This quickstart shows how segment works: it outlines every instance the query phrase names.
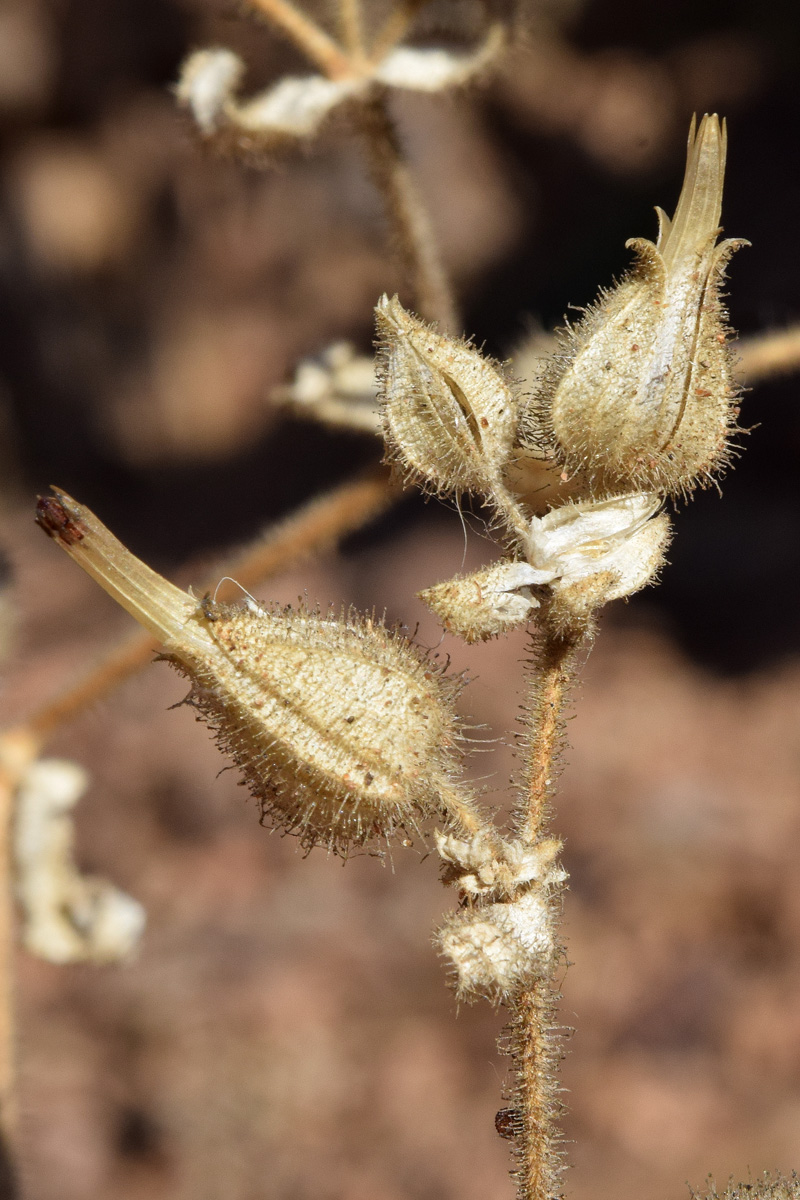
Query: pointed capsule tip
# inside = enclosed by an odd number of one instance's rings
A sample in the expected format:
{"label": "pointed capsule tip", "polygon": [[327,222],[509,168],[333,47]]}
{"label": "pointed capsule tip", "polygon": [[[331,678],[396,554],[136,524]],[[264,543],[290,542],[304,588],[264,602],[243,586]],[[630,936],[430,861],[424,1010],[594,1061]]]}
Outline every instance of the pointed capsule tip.
{"label": "pointed capsule tip", "polygon": [[719,228],[727,147],[727,125],[717,114],[705,114],[698,125],[695,115],[690,125],[684,181],[675,214],[670,224],[662,223],[659,247],[669,270],[685,255],[694,253],[714,236]]}

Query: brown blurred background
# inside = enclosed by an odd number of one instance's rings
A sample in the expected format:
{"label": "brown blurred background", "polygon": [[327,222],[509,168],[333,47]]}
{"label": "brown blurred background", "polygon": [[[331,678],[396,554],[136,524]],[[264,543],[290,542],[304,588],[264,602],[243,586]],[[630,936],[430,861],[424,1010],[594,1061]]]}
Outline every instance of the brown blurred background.
{"label": "brown blurred background", "polygon": [[[342,123],[311,148],[262,173],[204,151],[169,93],[183,55],[197,45],[228,44],[247,56],[252,87],[305,68],[287,44],[229,4],[163,0],[2,0],[0,7],[0,404],[3,528],[20,616],[0,698],[4,719],[17,719],[81,671],[131,623],[31,525],[31,496],[54,481],[91,506],[139,553],[164,571],[202,579],[204,563],[378,455],[373,442],[276,415],[267,398],[300,358],[344,337],[368,350],[374,300],[398,284],[387,259],[380,210]],[[502,1017],[484,1006],[456,1011],[428,935],[447,905],[433,861],[402,850],[386,868],[367,856],[342,864],[267,833],[188,709],[166,712],[186,688],[161,664],[58,733],[50,750],[86,764],[94,783],[78,815],[81,864],[111,877],[146,904],[150,921],[138,959],[122,968],[57,968],[20,956],[19,998],[25,1174],[29,1200],[493,1200],[511,1196],[506,1147],[493,1130],[506,1067],[493,1048]],[[576,1027],[565,1066],[570,1194],[583,1200],[677,1200],[706,1176],[800,1166],[800,905],[795,880],[800,838],[800,408],[792,379],[756,388],[745,400],[743,422],[756,427],[737,472],[683,510],[662,585],[609,612],[577,698],[555,827],[567,839],[565,1025]],[[530,3],[527,39],[488,88],[441,100],[398,95],[396,113],[464,304],[466,330],[503,357],[537,321],[549,327],[626,267],[625,239],[655,232],[654,204],[675,205],[691,112],[727,113],[730,144],[725,230],[754,242],[733,261],[730,305],[735,326],[748,333],[798,319],[800,21],[795,2]],[[467,544],[456,513],[412,498],[348,544],[343,554],[288,574],[258,594],[377,606],[436,646],[440,633],[413,593],[495,553],[472,516]],[[467,651],[448,638],[440,648],[476,678],[463,699],[481,738],[506,737],[472,765],[506,805],[526,641],[522,637]],[[476,18],[467,0],[435,1],[427,31],[446,33]]]}

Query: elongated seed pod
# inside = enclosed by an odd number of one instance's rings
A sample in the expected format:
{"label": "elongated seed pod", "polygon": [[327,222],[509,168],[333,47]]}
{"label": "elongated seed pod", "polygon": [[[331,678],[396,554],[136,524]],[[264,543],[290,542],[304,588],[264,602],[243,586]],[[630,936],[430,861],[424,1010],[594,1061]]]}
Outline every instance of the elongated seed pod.
{"label": "elongated seed pod", "polygon": [[470,800],[455,784],[457,725],[453,704],[459,686],[419,649],[375,619],[350,612],[340,616],[299,609],[268,609],[251,602],[240,608],[201,601],[173,586],[132,555],[90,512],[62,493],[39,503],[38,522],[69,554],[166,646],[165,657],[192,682],[191,700],[223,749],[238,765],[265,818],[286,831],[297,834],[305,847],[321,844],[338,853],[396,835],[405,843],[420,818],[443,812],[458,827],[473,830],[475,815]]}

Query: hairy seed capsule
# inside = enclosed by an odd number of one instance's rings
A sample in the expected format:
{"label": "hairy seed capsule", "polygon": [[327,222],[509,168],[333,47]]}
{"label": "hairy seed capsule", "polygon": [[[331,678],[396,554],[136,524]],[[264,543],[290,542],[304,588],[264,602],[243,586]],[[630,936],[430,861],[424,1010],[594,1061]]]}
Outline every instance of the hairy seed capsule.
{"label": "hairy seed capsule", "polygon": [[379,383],[385,436],[390,451],[414,479],[440,494],[474,491],[485,496],[495,491],[510,455],[516,423],[515,403],[510,388],[497,367],[466,342],[442,336],[403,308],[397,298],[383,297],[376,308]]}
{"label": "hairy seed capsule", "polygon": [[728,240],[717,246],[726,151],[726,132],[716,116],[705,116],[696,133],[692,124],[683,190],[672,222],[659,209],[660,231],[657,244],[638,238],[628,242],[639,260],[631,273],[588,310],[584,319],[564,334],[561,347],[545,370],[542,386],[520,415],[520,440],[524,446],[555,457],[569,474],[582,474],[593,489],[656,491],[669,494],[684,493],[708,481],[725,466],[730,456],[730,438],[736,431],[736,394],[720,291],[728,259],[745,242]]}
{"label": "hairy seed capsule", "polygon": [[192,682],[191,700],[216,736],[221,749],[236,762],[265,816],[282,829],[297,834],[306,847],[321,843],[336,852],[415,829],[417,818],[442,811],[457,820],[473,810],[453,781],[457,724],[452,704],[458,687],[414,646],[376,620],[351,613],[338,617],[305,610],[265,609],[252,602],[243,608],[201,602],[167,582],[128,552],[89,510],[61,493],[40,503],[39,522],[94,578],[166,646],[166,658]]}
{"label": "hairy seed capsule", "polygon": [[530,586],[538,581],[538,574],[526,563],[502,562],[464,577],[451,579],[420,592],[419,596],[433,611],[448,631],[472,643],[505,633],[525,623],[539,605],[539,600],[530,592]]}

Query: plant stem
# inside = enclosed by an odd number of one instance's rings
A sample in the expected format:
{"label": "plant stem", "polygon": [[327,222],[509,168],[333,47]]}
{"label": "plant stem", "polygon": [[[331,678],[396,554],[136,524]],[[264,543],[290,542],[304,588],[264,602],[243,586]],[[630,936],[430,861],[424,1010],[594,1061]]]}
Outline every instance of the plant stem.
{"label": "plant stem", "polygon": [[361,0],[338,0],[338,13],[341,36],[350,56],[360,60],[365,60],[364,30],[363,15]]}
{"label": "plant stem", "polygon": [[394,5],[383,26],[378,33],[370,53],[370,59],[377,63],[395,46],[403,39],[416,16],[427,0],[405,0]]}
{"label": "plant stem", "polygon": [[739,367],[748,383],[800,370],[800,325],[793,325],[784,330],[768,332],[741,339],[735,346],[739,361]]}
{"label": "plant stem", "polygon": [[559,997],[550,980],[542,980],[515,1003],[510,1024],[511,1051],[515,1059],[516,1077],[515,1097],[517,1109],[515,1157],[515,1175],[520,1200],[554,1200],[560,1193],[561,1157],[558,1150],[559,1133],[555,1121],[561,1109],[557,1072],[560,1059],[559,1036],[555,1027],[555,1006]]}
{"label": "plant stem", "polygon": [[371,98],[358,108],[357,121],[364,136],[368,163],[373,180],[382,197],[397,254],[414,295],[416,310],[427,320],[437,322],[441,332],[458,333],[458,318],[453,294],[438,249],[428,214],[416,190],[400,142],[398,131],[389,113],[385,89],[376,89]]}
{"label": "plant stem", "polygon": [[527,805],[521,817],[520,835],[532,844],[542,837],[556,768],[556,760],[562,737],[563,707],[574,670],[574,660],[581,639],[561,638],[545,629],[541,644],[537,648],[539,655],[529,702],[527,789]]}
{"label": "plant stem", "polygon": [[5,734],[0,741],[0,868],[2,880],[0,887],[0,1197],[4,1200],[17,1200],[20,1195],[18,1178],[17,1119],[15,1053],[14,988],[16,932],[15,928],[12,859],[12,823],[15,791],[20,775],[36,756],[38,745],[36,739],[25,732]]}
{"label": "plant stem", "polygon": [[[250,588],[313,553],[326,549],[379,515],[400,495],[399,490],[392,485],[384,468],[379,468],[348,482],[321,497],[315,498],[297,512],[222,563],[206,582],[206,590],[213,590],[221,577],[230,576],[243,587]],[[156,644],[150,635],[143,631],[130,637],[114,648],[81,679],[38,709],[24,725],[31,734],[43,741],[58,727],[107,694],[150,661]],[[236,591],[236,585],[227,580],[219,587],[220,599]]]}
{"label": "plant stem", "polygon": [[[559,1035],[554,1024],[558,994],[552,976],[540,980],[512,1003],[508,1047],[514,1061],[516,1076],[514,1098],[517,1115],[515,1126],[516,1181],[520,1200],[549,1200],[558,1195],[562,1160],[558,1150],[559,1131],[554,1121],[562,1107],[558,1099]],[[548,627],[545,615],[529,703],[527,782],[526,804],[517,821],[519,839],[531,845],[542,840],[563,736],[563,712],[573,674],[576,655],[584,634],[571,637],[559,636]],[[555,929],[560,913],[560,901],[557,892],[550,901],[550,919]]]}
{"label": "plant stem", "polygon": [[353,74],[353,67],[349,57],[335,41],[324,30],[287,0],[250,0],[251,4],[283,30],[306,56],[319,67],[322,72],[333,80],[344,78]]}

